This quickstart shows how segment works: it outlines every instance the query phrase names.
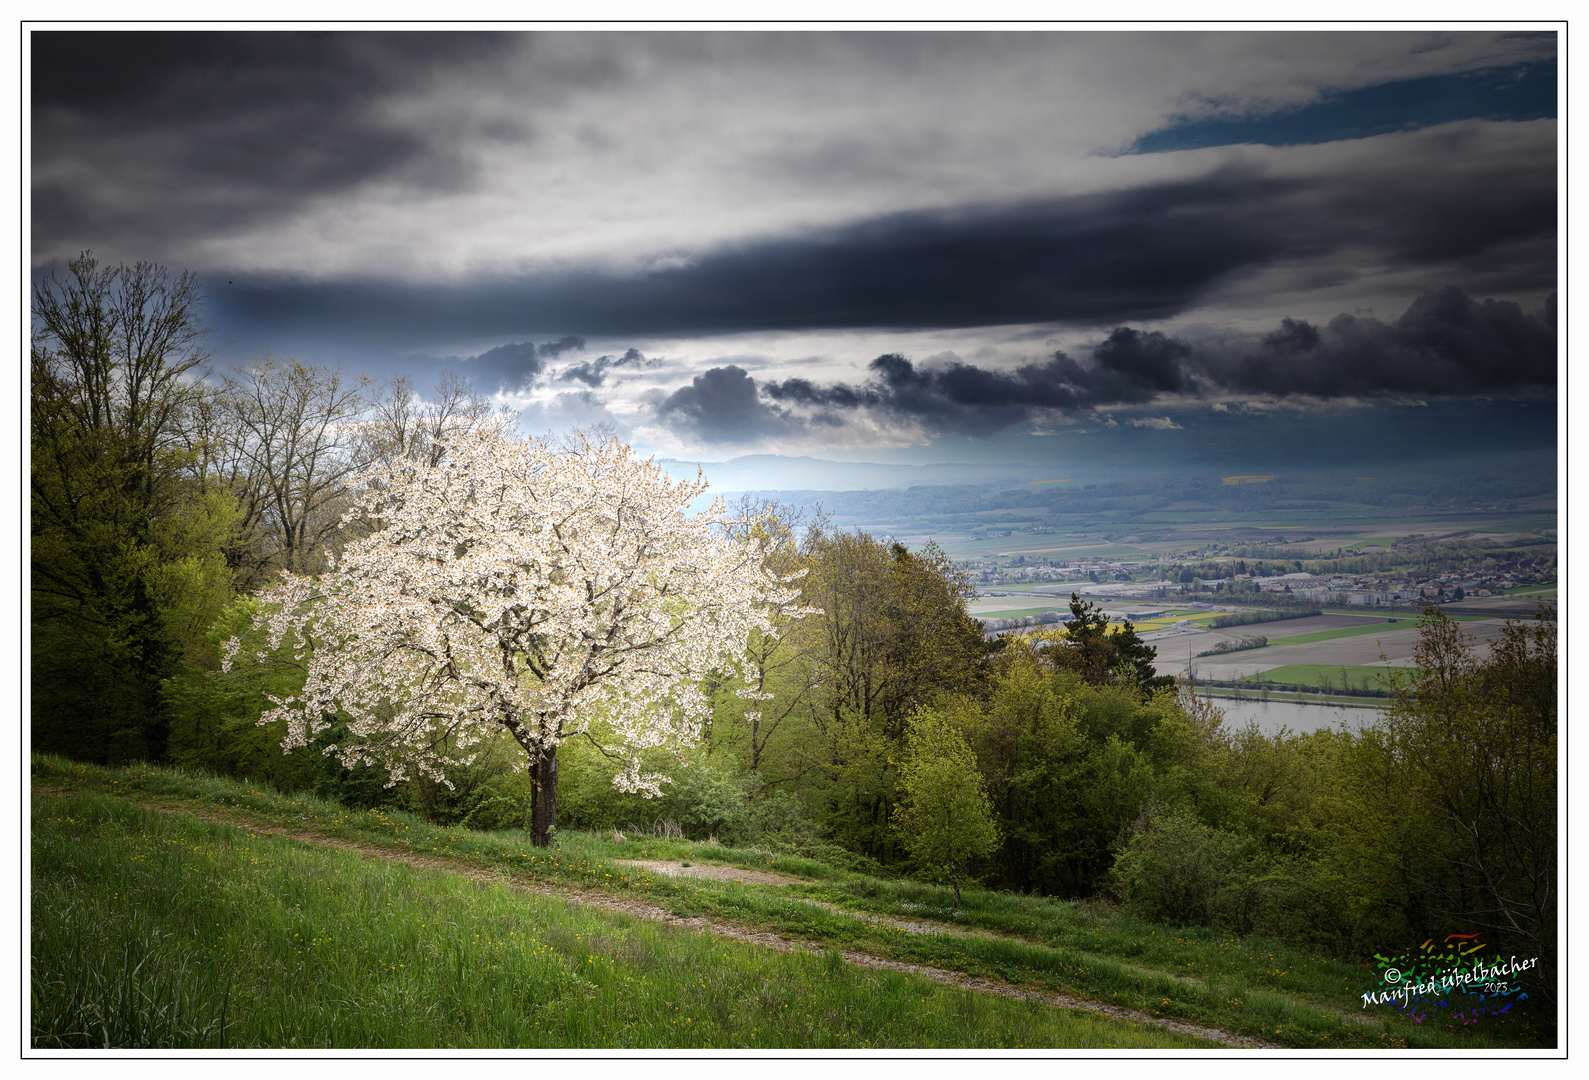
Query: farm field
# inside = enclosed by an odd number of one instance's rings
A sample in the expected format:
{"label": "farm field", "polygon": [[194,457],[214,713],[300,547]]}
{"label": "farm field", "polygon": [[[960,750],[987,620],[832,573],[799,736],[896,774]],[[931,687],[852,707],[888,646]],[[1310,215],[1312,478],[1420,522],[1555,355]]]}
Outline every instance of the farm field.
{"label": "farm field", "polygon": [[1051,596],[1014,595],[1010,596],[977,599],[968,603],[967,610],[972,615],[1000,615],[1008,611],[1017,611],[1023,613],[1034,613],[1046,610],[1067,610],[1068,599]]}
{"label": "farm field", "polygon": [[1007,537],[939,542],[939,546],[953,559],[986,558],[1001,555],[1073,559],[1095,558],[1124,562],[1145,560],[1151,553],[1147,547],[1098,539],[1062,537],[1040,534],[1025,534],[1017,532]]}
{"label": "farm field", "polygon": [[1261,676],[1251,676],[1246,681],[1258,685],[1260,681],[1304,685],[1326,690],[1333,686],[1339,687],[1343,678],[1351,689],[1387,689],[1386,681],[1390,668],[1385,665],[1367,665],[1337,666],[1298,664],[1288,664],[1262,671]]}
{"label": "farm field", "polygon": [[[1170,636],[1150,642],[1158,648],[1157,669],[1161,675],[1184,674],[1189,663],[1201,678],[1239,679],[1291,664],[1330,667],[1376,667],[1384,664],[1399,665],[1410,660],[1419,638],[1416,622],[1407,618],[1393,624],[1384,621],[1355,630],[1347,627],[1295,636],[1289,641],[1277,640],[1276,631],[1315,621],[1311,619],[1241,626],[1194,634]],[[1222,656],[1198,657],[1221,640],[1260,635],[1271,638],[1269,646]],[[1462,631],[1481,643],[1499,638],[1505,620],[1480,618],[1462,623]],[[1319,618],[1352,618],[1347,616],[1324,616]],[[1294,637],[1309,639],[1298,643]]]}
{"label": "farm field", "polygon": [[1029,616],[1034,616],[1046,611],[1064,611],[1065,607],[1051,604],[1042,606],[1017,608],[1004,608],[989,610],[979,610],[973,607],[970,613],[980,616],[994,618],[1019,618]]}
{"label": "farm field", "polygon": [[1298,645],[1368,634],[1380,634],[1387,633],[1390,626],[1401,626],[1410,620],[1404,619],[1387,619],[1377,621],[1368,625],[1346,626],[1296,634],[1289,634],[1283,637],[1270,636],[1269,640],[1272,645]]}
{"label": "farm field", "polygon": [[[1271,640],[1278,635],[1303,635],[1342,630],[1350,630],[1379,627],[1383,628],[1389,624],[1389,618],[1382,616],[1368,616],[1328,613],[1324,614],[1223,628],[1228,631],[1266,631]],[[1400,617],[1404,623],[1409,620],[1405,617]]]}
{"label": "farm field", "polygon": [[983,586],[984,591],[979,594],[983,599],[1012,599],[1017,600],[1038,597],[1043,597],[1068,601],[1068,597],[1072,592],[1081,593],[1094,587],[1094,583],[1089,581],[1076,582],[1045,582],[1026,584],[1001,584],[994,586]]}
{"label": "farm field", "polygon": [[1190,1048],[1199,1045],[1372,1048],[1532,1046],[1526,1018],[1473,1031],[1428,1031],[1391,1011],[1361,1013],[1362,968],[1264,939],[1155,926],[1110,909],[970,888],[957,908],[947,887],[842,872],[808,859],[646,836],[626,843],[570,831],[553,851],[528,848],[526,833],[436,828],[409,814],[354,811],[331,802],[163,768],[107,769],[36,756],[33,771],[33,968],[35,1045],[247,1046],[806,1047],[858,1050],[914,1046]]}

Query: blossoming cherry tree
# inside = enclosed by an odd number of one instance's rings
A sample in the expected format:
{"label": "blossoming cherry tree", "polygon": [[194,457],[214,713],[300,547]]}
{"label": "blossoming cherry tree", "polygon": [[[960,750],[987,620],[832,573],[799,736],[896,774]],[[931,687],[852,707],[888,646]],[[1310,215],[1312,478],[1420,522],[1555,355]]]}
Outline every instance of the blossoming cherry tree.
{"label": "blossoming cherry tree", "polygon": [[[287,574],[260,597],[266,631],[260,655],[288,645],[307,666],[302,693],[274,701],[259,723],[287,720],[284,753],[306,745],[339,718],[347,720],[347,737],[325,750],[346,765],[380,765],[394,784],[414,771],[446,784],[448,768],[469,763],[481,741],[505,729],[523,749],[533,783],[532,834],[544,846],[556,824],[557,747],[582,734],[625,764],[613,782],[621,790],[656,795],[667,776],[643,772],[642,753],[652,747],[680,748],[696,740],[710,709],[702,678],[735,669],[751,630],[776,634],[768,609],[787,609],[797,592],[765,568],[759,545],[728,538],[721,500],[700,516],[685,513],[706,481],[676,483],[616,439],[595,441],[578,432],[565,448],[483,431],[455,439],[440,464],[400,459],[369,469],[347,520],[368,522],[374,531],[348,544],[329,571],[316,577]],[[225,650],[228,667],[242,646],[235,637]]]}

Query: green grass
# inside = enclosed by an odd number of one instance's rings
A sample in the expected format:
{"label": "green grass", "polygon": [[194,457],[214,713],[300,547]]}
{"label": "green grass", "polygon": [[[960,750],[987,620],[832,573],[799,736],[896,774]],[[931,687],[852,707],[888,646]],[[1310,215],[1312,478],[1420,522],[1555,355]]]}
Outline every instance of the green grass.
{"label": "green grass", "polygon": [[[1120,910],[970,887],[958,909],[947,886],[849,873],[801,856],[677,840],[638,837],[620,845],[603,836],[565,831],[553,850],[531,848],[523,831],[480,833],[434,826],[400,812],[354,811],[323,800],[166,768],[106,769],[35,755],[34,783],[96,795],[115,795],[237,816],[240,820],[351,839],[369,847],[418,852],[512,875],[515,880],[590,888],[659,904],[682,916],[703,915],[806,941],[1082,995],[1295,1046],[1467,1048],[1540,1045],[1522,1017],[1510,1026],[1452,1033],[1423,1029],[1393,1012],[1378,1013],[1371,1024],[1359,1025],[1359,996],[1372,980],[1360,960],[1331,959],[1260,938],[1235,938],[1210,929],[1179,930],[1140,922]],[[783,887],[669,877],[615,862],[635,858],[671,859],[770,870],[808,879],[807,883]],[[909,934],[877,920],[876,915],[937,919],[948,925],[943,934]],[[349,888],[327,882],[329,904]],[[841,910],[816,907],[801,898],[827,901]],[[597,1045],[601,1043],[549,1042],[534,1045]],[[183,871],[169,868],[168,879],[182,880]],[[574,1038],[565,1027],[556,1038]]]}
{"label": "green grass", "polygon": [[1208,1044],[1170,1032],[948,987],[910,975],[860,969],[829,955],[786,953],[489,885],[178,815],[144,810],[109,795],[40,799],[33,821],[33,1047],[39,1048],[127,1047],[148,1048],[839,1048],[848,1050],[908,1047],[1190,1048]]}
{"label": "green grass", "polygon": [[[1262,701],[1289,702],[1303,704],[1378,709],[1384,704],[1382,699],[1309,692],[1280,691],[1268,689]],[[1238,692],[1233,689],[1217,687],[1199,687],[1199,696],[1230,701],[1252,702],[1256,700],[1251,692]],[[1254,686],[1262,684],[1247,684]]]}
{"label": "green grass", "polygon": [[[1270,645],[1306,644],[1339,638],[1391,633],[1400,630],[1417,630],[1416,614],[1407,614],[1390,617],[1364,626],[1349,627],[1278,638],[1270,637]],[[1488,621],[1491,616],[1447,615],[1448,619],[1461,622]]]}
{"label": "green grass", "polygon": [[1348,627],[1302,634],[1285,637],[1270,637],[1270,645],[1292,645],[1312,643],[1340,638],[1378,634],[1382,635],[1400,630],[1417,630],[1416,621],[1411,617],[1399,618],[1395,623],[1377,622],[1366,626]]}
{"label": "green grass", "polygon": [[1046,611],[1065,611],[1064,606],[1047,605],[1040,607],[1032,607],[991,611],[974,613],[980,618],[1015,618],[1038,615]]}
{"label": "green grass", "polygon": [[1526,596],[1553,597],[1557,594],[1558,586],[1554,585],[1544,586],[1530,585],[1512,587],[1500,591],[1506,596]]}
{"label": "green grass", "polygon": [[1256,685],[1265,682],[1323,687],[1325,678],[1329,680],[1331,685],[1339,686],[1343,669],[1351,687],[1365,689],[1385,689],[1385,681],[1393,672],[1414,675],[1413,669],[1368,665],[1315,665],[1295,664],[1273,668],[1240,681]]}

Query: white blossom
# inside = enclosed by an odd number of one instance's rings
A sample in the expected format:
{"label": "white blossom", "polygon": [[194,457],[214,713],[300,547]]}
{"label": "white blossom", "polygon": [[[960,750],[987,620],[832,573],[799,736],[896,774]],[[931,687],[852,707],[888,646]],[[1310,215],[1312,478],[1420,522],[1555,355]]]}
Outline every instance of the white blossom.
{"label": "white blossom", "polygon": [[[760,543],[729,539],[720,499],[704,515],[686,516],[686,508],[707,486],[703,479],[677,484],[614,438],[597,443],[581,435],[566,449],[483,431],[454,439],[440,465],[399,459],[362,474],[362,493],[344,520],[376,522],[376,532],[348,544],[331,569],[316,578],[289,574],[261,596],[265,639],[260,655],[287,645],[308,656],[303,691],[263,713],[260,724],[286,719],[285,751],[304,746],[341,716],[349,733],[332,751],[348,766],[364,763],[385,767],[393,784],[414,770],[439,782],[496,728],[509,730],[532,763],[572,737],[604,733],[600,746],[625,764],[614,782],[621,790],[657,795],[666,776],[641,772],[642,752],[652,747],[680,748],[697,740],[710,704],[699,683],[708,674],[735,670],[750,632],[776,633],[769,609],[788,612],[797,592],[765,568]],[[235,638],[224,650],[228,667],[242,647]]]}

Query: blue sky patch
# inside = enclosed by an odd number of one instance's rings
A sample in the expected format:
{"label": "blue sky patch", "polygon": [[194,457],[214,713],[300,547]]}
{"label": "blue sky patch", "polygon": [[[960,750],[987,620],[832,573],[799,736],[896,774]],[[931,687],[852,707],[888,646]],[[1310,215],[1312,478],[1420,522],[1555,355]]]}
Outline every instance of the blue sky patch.
{"label": "blue sky patch", "polygon": [[1336,94],[1323,101],[1290,112],[1250,118],[1189,121],[1161,129],[1141,137],[1128,153],[1142,154],[1240,144],[1280,146],[1321,143],[1416,129],[1464,119],[1520,121],[1556,117],[1557,100],[1557,65],[1553,62],[1520,65],[1459,74],[1434,76],[1384,83]]}

